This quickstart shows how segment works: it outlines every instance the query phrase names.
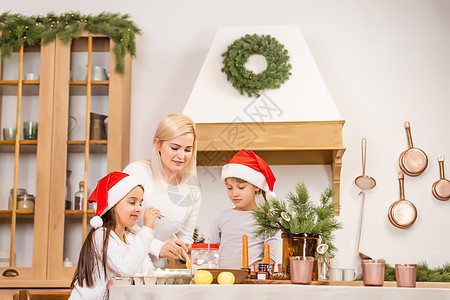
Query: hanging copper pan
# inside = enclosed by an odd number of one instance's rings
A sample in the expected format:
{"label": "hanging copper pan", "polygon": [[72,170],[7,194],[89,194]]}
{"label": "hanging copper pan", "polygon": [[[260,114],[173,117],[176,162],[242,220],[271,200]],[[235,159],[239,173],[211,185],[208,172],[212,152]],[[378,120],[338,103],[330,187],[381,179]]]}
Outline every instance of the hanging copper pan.
{"label": "hanging copper pan", "polygon": [[363,174],[357,177],[354,181],[356,186],[363,190],[369,190],[375,187],[376,183],[375,179],[370,176],[365,174],[366,162],[366,154],[367,142],[365,138],[364,137],[361,141],[362,162],[362,172]]}
{"label": "hanging copper pan", "polygon": [[409,145],[409,149],[402,152],[399,158],[399,166],[403,173],[409,176],[417,176],[423,173],[423,171],[427,168],[428,160],[427,156],[423,150],[413,147],[410,128],[410,122],[405,122],[404,126],[406,131]]}
{"label": "hanging copper pan", "polygon": [[400,229],[406,229],[412,226],[416,220],[417,216],[417,210],[415,206],[409,200],[405,200],[404,193],[404,177],[403,173],[399,172],[398,177],[400,189],[400,200],[396,201],[390,205],[388,213],[388,218],[392,225]]}
{"label": "hanging copper pan", "polygon": [[438,181],[434,182],[432,188],[432,192],[435,198],[442,201],[446,201],[450,199],[450,181],[446,179],[445,180],[444,169],[444,156],[441,154],[439,154],[438,157],[439,166],[440,170],[440,178]]}

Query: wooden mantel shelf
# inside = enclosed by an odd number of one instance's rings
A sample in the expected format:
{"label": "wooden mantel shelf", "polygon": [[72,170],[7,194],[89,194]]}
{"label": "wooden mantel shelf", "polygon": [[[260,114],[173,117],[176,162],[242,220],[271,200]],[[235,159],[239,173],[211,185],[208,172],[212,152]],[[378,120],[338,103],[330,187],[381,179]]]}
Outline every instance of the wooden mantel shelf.
{"label": "wooden mantel shelf", "polygon": [[340,177],[342,162],[342,157],[345,151],[342,132],[344,120],[336,121],[312,121],[290,122],[270,122],[258,123],[246,122],[218,123],[197,123],[198,139],[198,151],[197,160],[198,166],[217,166],[225,164],[237,151],[243,148],[253,150],[259,155],[270,165],[330,165],[332,170],[333,186],[336,192],[333,201],[339,203]]}

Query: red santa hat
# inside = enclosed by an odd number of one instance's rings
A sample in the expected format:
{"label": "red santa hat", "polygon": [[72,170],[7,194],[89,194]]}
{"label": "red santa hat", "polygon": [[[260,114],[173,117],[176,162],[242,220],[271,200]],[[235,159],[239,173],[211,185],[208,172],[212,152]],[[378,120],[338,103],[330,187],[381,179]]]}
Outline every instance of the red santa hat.
{"label": "red santa hat", "polygon": [[112,172],[100,179],[95,189],[90,196],[88,200],[89,203],[96,202],[97,204],[95,216],[90,221],[91,226],[96,229],[103,225],[103,221],[101,217],[103,215],[113,207],[131,191],[135,187],[142,184],[137,178],[122,172]]}
{"label": "red santa hat", "polygon": [[274,184],[276,179],[269,166],[263,159],[250,150],[242,149],[232,157],[228,163],[222,168],[222,180],[231,177],[238,178],[246,181],[266,192],[266,195],[272,197],[277,197],[273,191]]}

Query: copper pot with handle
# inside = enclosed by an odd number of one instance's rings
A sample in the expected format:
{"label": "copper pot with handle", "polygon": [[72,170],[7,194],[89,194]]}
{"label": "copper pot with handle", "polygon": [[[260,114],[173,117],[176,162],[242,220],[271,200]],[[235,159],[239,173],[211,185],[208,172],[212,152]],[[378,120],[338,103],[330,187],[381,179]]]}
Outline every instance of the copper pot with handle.
{"label": "copper pot with handle", "polygon": [[413,203],[405,199],[404,192],[404,174],[399,171],[398,177],[400,189],[400,200],[393,202],[389,208],[388,214],[388,218],[392,225],[400,229],[407,229],[413,225],[417,218],[417,210]]}
{"label": "copper pot with handle", "polygon": [[428,160],[427,156],[423,150],[413,147],[413,144],[411,136],[410,124],[407,120],[404,125],[407,135],[409,145],[409,149],[402,152],[399,158],[399,167],[403,173],[409,176],[418,176],[423,173],[426,168],[428,164]]}
{"label": "copper pot with handle", "polygon": [[441,154],[438,155],[438,160],[440,171],[440,179],[434,182],[432,186],[432,190],[433,196],[437,199],[442,201],[446,201],[450,199],[450,181],[446,179],[445,180],[444,169],[444,156]]}

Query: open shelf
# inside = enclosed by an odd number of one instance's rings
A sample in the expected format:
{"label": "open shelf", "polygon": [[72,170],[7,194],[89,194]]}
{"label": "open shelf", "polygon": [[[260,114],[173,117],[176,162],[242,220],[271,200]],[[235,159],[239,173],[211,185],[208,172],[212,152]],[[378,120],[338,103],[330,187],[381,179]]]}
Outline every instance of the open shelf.
{"label": "open shelf", "polygon": [[[92,140],[90,141],[89,142],[89,152],[92,153],[106,153],[107,151],[107,140]],[[69,140],[68,142],[67,140],[68,148],[68,152],[71,153],[84,153],[85,149],[85,143],[87,143],[83,140]]]}

